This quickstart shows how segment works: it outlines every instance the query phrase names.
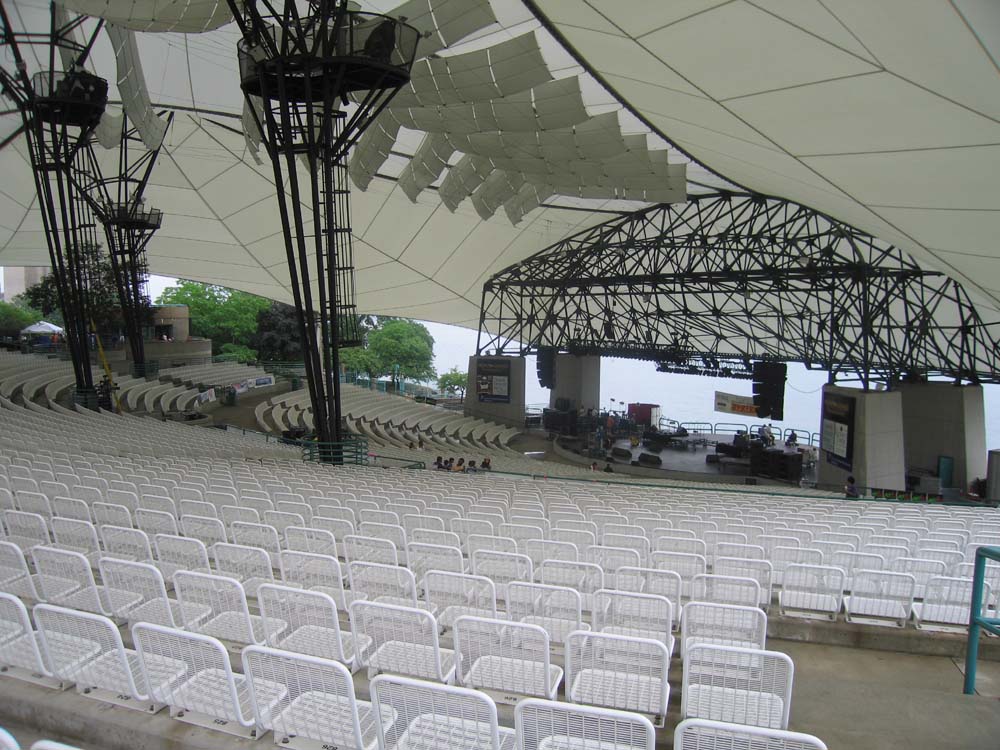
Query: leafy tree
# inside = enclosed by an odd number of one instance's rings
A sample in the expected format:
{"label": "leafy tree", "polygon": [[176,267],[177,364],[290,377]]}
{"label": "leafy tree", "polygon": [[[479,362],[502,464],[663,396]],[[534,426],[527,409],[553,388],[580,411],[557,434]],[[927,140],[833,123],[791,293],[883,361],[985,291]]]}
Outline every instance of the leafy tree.
{"label": "leafy tree", "polygon": [[272,302],[268,307],[260,310],[257,314],[257,332],[251,339],[251,345],[257,349],[260,359],[264,360],[288,362],[302,360],[303,354],[297,314],[294,307],[280,302]]}
{"label": "leafy tree", "polygon": [[468,385],[468,373],[460,370],[456,367],[454,367],[447,372],[440,375],[438,379],[438,386],[439,390],[453,395],[458,392],[461,400],[464,402],[464,398]]}
{"label": "leafy tree", "polygon": [[221,354],[226,356],[234,361],[242,363],[255,363],[258,359],[258,352],[242,344],[226,343],[221,346]]}
{"label": "leafy tree", "polygon": [[191,333],[196,336],[211,338],[213,343],[213,352],[218,353],[226,343],[247,345],[257,330],[257,317],[259,312],[270,307],[270,301],[258,296],[219,286],[190,281],[180,281],[177,285],[166,288],[157,300],[157,304],[183,304],[189,307]]}
{"label": "leafy tree", "polygon": [[378,377],[384,374],[380,363],[371,350],[363,347],[351,347],[340,350],[339,355],[341,364],[346,370],[368,375],[372,388]]}
{"label": "leafy tree", "polygon": [[[90,314],[98,333],[109,334],[119,332],[123,327],[123,319],[112,266],[107,255],[98,254],[94,260],[89,291]],[[49,272],[38,283],[27,288],[15,301],[40,312],[44,319],[61,326],[65,325],[59,301],[58,290],[55,277]],[[141,325],[150,325],[152,313],[148,298],[143,297],[143,309],[139,314],[144,318]]]}
{"label": "leafy tree", "polygon": [[401,379],[424,381],[434,378],[436,374],[433,365],[433,349],[434,339],[423,325],[414,321],[402,319],[394,319],[387,322],[380,322],[380,326],[368,334],[368,349],[378,362],[380,374],[391,374],[395,385]]}
{"label": "leafy tree", "polygon": [[0,335],[16,336],[22,329],[36,323],[44,317],[39,311],[14,303],[0,301]]}

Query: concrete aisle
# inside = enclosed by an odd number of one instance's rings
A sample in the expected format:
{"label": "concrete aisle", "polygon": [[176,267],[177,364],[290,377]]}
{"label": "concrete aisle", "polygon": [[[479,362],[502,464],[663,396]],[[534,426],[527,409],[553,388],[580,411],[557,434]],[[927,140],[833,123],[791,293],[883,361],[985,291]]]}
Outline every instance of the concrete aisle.
{"label": "concrete aisle", "polygon": [[962,694],[964,664],[948,657],[926,656],[771,640],[768,647],[789,654],[796,665],[790,729],[817,735],[833,750],[988,750],[1000,747],[1000,663],[980,661],[976,697]]}

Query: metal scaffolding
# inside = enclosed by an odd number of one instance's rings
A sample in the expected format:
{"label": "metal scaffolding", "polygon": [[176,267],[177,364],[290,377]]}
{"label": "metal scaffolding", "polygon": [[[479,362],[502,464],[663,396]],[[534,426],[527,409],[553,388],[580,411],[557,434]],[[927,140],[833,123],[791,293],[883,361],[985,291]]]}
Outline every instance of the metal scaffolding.
{"label": "metal scaffolding", "polygon": [[665,371],[740,377],[748,371],[750,360],[801,362],[813,369],[829,370],[831,379],[892,380],[902,377],[944,376],[974,382],[1000,382],[1000,319],[984,320],[961,285],[939,272],[922,269],[901,250],[807,208],[784,200],[726,193],[692,198],[686,203],[655,206],[587,229],[493,275],[483,287],[478,353],[527,355],[547,346],[577,354],[629,357],[654,361]]}
{"label": "metal scaffolding", "polygon": [[[291,0],[228,0],[243,37],[238,46],[241,83],[251,115],[272,163],[294,302],[297,311],[317,441],[337,444],[343,439],[341,409],[338,348],[362,343],[355,305],[353,255],[346,156],[349,149],[409,78],[419,36],[417,29],[386,16],[350,11],[346,0],[319,0],[301,8]],[[319,341],[313,327],[319,323]],[[326,459],[339,460],[334,452]]]}

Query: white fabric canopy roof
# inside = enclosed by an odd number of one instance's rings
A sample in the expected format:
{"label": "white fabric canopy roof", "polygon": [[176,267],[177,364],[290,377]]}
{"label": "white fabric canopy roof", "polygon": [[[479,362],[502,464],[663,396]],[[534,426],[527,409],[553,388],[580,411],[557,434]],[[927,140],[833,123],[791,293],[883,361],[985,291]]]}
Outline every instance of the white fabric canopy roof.
{"label": "white fabric canopy roof", "polygon": [[941,270],[960,281],[986,305],[1000,310],[1000,109],[1000,3],[975,0],[631,0],[535,0],[539,10],[594,71],[657,130],[696,159],[747,188],[803,203],[901,247],[925,266]]}
{"label": "white fabric canopy roof", "polygon": [[[803,203],[901,246],[922,263],[953,275],[995,311],[1000,309],[1000,196],[1000,89],[996,63],[1000,46],[1000,10],[991,2],[918,0],[733,0],[631,0],[536,0],[539,9],[593,71],[670,142],[741,186]],[[518,0],[368,0],[365,9],[399,12],[424,32],[413,82],[358,145],[351,161],[353,217],[359,310],[476,327],[483,280],[572,233],[624,211],[730,185],[669,146],[595,81]],[[164,225],[149,245],[151,272],[222,284],[285,301],[291,300],[270,164],[258,164],[243,135],[235,47],[238,35],[223,1],[66,0],[69,9],[101,14],[118,25],[100,40],[91,61],[154,142],[163,128],[145,103],[178,111],[147,193],[149,204],[164,211]],[[0,151],[0,265],[43,265],[49,261],[23,141],[17,138]],[[20,0],[12,5],[15,22],[24,28],[47,29],[47,2]],[[0,115],[0,141],[13,133],[20,121]],[[46,57],[40,52],[28,65],[39,70]]]}
{"label": "white fabric canopy roof", "polygon": [[62,333],[65,331],[60,327],[46,321],[40,321],[25,328],[20,331],[21,334],[43,334]]}

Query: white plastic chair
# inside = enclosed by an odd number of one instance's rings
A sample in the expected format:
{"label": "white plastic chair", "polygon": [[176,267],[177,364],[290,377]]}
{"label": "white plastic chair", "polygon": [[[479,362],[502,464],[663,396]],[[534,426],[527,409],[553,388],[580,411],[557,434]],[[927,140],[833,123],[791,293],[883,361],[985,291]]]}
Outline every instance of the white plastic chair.
{"label": "white plastic chair", "polygon": [[183,607],[194,605],[207,606],[211,611],[208,619],[191,627],[198,632],[234,644],[242,645],[249,644],[263,645],[267,637],[283,632],[287,626],[285,622],[250,614],[244,589],[238,580],[222,576],[189,571],[178,571],[174,576],[174,584],[178,600]]}
{"label": "white plastic chair", "polygon": [[562,645],[568,633],[577,630],[589,629],[589,625],[582,621],[582,601],[579,592],[569,587],[515,581],[508,584],[507,599],[507,612],[511,620],[536,624],[544,628],[548,633],[552,644]]}
{"label": "white plastic chair", "polygon": [[424,581],[425,598],[431,610],[436,612],[438,623],[442,628],[452,628],[458,617],[465,615],[497,619],[497,608],[496,587],[492,580],[486,577],[433,569],[425,574]]}
{"label": "white plastic chair", "polygon": [[51,667],[41,646],[40,636],[34,631],[25,605],[16,595],[0,592],[0,664],[7,668],[4,674],[33,682],[37,682],[53,687],[61,687],[58,678],[54,678],[51,672]]}
{"label": "white plastic chair", "polygon": [[96,584],[90,562],[82,553],[48,547],[39,546],[32,549],[32,558],[37,571],[42,595],[45,601],[70,608],[122,619],[128,611],[141,602],[141,596],[131,592],[119,590]]}
{"label": "white plastic chair", "polygon": [[[151,698],[135,652],[125,648],[117,626],[105,616],[39,603],[32,611],[37,624],[42,650],[54,676],[76,684],[76,691],[96,699],[135,709],[154,713],[160,709]],[[175,669],[168,669],[163,678],[174,679],[180,676]]]}
{"label": "white plastic chair", "polygon": [[172,582],[174,574],[181,570],[200,572],[210,572],[211,568],[207,549],[201,540],[174,535],[158,534],[153,538],[156,557],[155,564],[163,575],[166,581]]}
{"label": "white plastic chair", "polygon": [[[372,704],[356,699],[351,674],[341,663],[303,654],[250,645],[242,653],[243,671],[248,681],[257,724],[263,729],[274,731],[274,743],[297,750],[313,750],[320,744],[327,746],[374,750],[378,740]],[[395,718],[395,712],[386,711],[381,718],[390,729]],[[273,699],[275,685],[281,685],[283,695],[276,703]]]}
{"label": "white plastic chair", "polygon": [[912,614],[916,581],[913,575],[906,573],[897,573],[880,570],[855,570],[852,580],[850,595],[845,597],[844,604],[847,622],[863,622],[871,624],[894,624],[899,627],[904,627]]}
{"label": "white plastic chair", "polygon": [[460,687],[434,684],[402,677],[380,675],[372,680],[371,689],[380,747],[411,748],[435,748],[439,750],[514,750],[516,743],[514,730],[499,727],[496,705],[490,697],[480,692]]}
{"label": "white plastic chair", "polygon": [[669,655],[673,655],[674,639],[672,632],[674,625],[674,612],[673,603],[665,597],[654,594],[650,594],[603,589],[594,594],[593,631],[632,637],[653,639],[663,643]]}
{"label": "white plastic chair", "polygon": [[710,645],[702,643],[692,645],[685,654],[682,688],[681,716],[685,718],[698,718],[779,729],[787,729],[791,703],[794,669],[791,658],[781,652]]}
{"label": "white plastic chair", "polygon": [[344,589],[344,572],[338,560],[334,556],[286,550],[280,554],[280,567],[282,579],[287,585],[323,592],[332,597],[340,610],[347,611],[351,602],[357,599],[365,599],[366,595]]}
{"label": "white plastic chair", "polygon": [[670,690],[668,679],[670,655],[662,641],[646,638],[575,630],[566,637],[566,669],[567,697],[572,703],[596,705],[650,715],[658,726],[664,725]]}
{"label": "white plastic chair", "polygon": [[191,603],[183,604],[168,597],[164,580],[161,571],[150,563],[107,558],[99,560],[99,569],[105,586],[112,590],[129,592],[142,598],[137,604],[123,614],[128,623],[144,621],[169,627],[185,629],[200,624],[212,613],[209,606]]}
{"label": "white plastic chair", "polygon": [[844,590],[846,574],[842,568],[830,566],[799,564],[789,564],[784,571],[782,588],[779,592],[779,610],[782,615],[835,620],[843,606]]}
{"label": "white plastic chair", "polygon": [[219,542],[213,545],[212,551],[217,573],[239,580],[248,596],[256,597],[259,586],[274,581],[271,557],[266,550],[257,547]]}
{"label": "white plastic chair", "polygon": [[453,635],[456,657],[458,681],[464,686],[486,691],[499,703],[514,704],[523,697],[539,697],[554,700],[563,677],[563,668],[550,662],[550,641],[547,631],[538,625],[464,615],[455,619]]}
{"label": "white plastic chair", "polygon": [[[922,602],[915,602],[913,606],[915,624],[917,628],[929,630],[966,630],[969,624],[973,583],[971,578],[950,577],[940,576],[932,578],[927,582]],[[981,616],[985,614],[992,596],[990,584],[984,581]]]}
{"label": "white plastic chair", "polygon": [[518,739],[518,750],[647,750],[655,750],[655,728],[648,718],[637,713],[537,699],[525,699],[515,707],[515,729]]}
{"label": "white plastic chair", "polygon": [[760,608],[700,602],[690,602],[682,608],[681,625],[681,655],[684,659],[687,648],[696,643],[704,643],[758,649],[765,648],[767,629],[767,615]]}
{"label": "white plastic chair", "polygon": [[329,595],[318,591],[311,591],[264,583],[259,589],[258,598],[262,615],[268,619],[287,623],[288,627],[284,632],[271,632],[267,638],[268,646],[324,659],[331,659],[345,664],[354,672],[360,667],[360,657],[371,645],[370,640],[361,635],[356,642],[353,632],[341,632],[336,602]]}
{"label": "white plastic chair", "polygon": [[479,549],[472,556],[472,574],[488,577],[495,582],[498,599],[507,600],[508,585],[513,582],[532,582],[534,572],[531,560],[528,556],[516,553],[499,552]]}
{"label": "white plastic chair", "polygon": [[812,735],[794,732],[733,724],[702,719],[686,719],[677,726],[674,735],[674,750],[779,750],[827,750],[826,744]]}
{"label": "white plastic chair", "polygon": [[259,711],[268,711],[286,696],[283,685],[259,680],[252,698],[246,676],[233,673],[227,651],[221,642],[207,635],[167,628],[147,623],[138,623],[131,629],[141,667],[153,699],[170,707],[170,715],[185,722],[247,738],[257,736],[254,712],[255,702]]}
{"label": "white plastic chair", "polygon": [[363,658],[363,665],[368,667],[369,678],[380,672],[407,675],[447,683],[452,681],[455,670],[454,651],[439,647],[439,624],[429,612],[419,609],[366,601],[354,601],[350,608],[352,628],[356,640],[362,637],[370,638],[372,646]]}

